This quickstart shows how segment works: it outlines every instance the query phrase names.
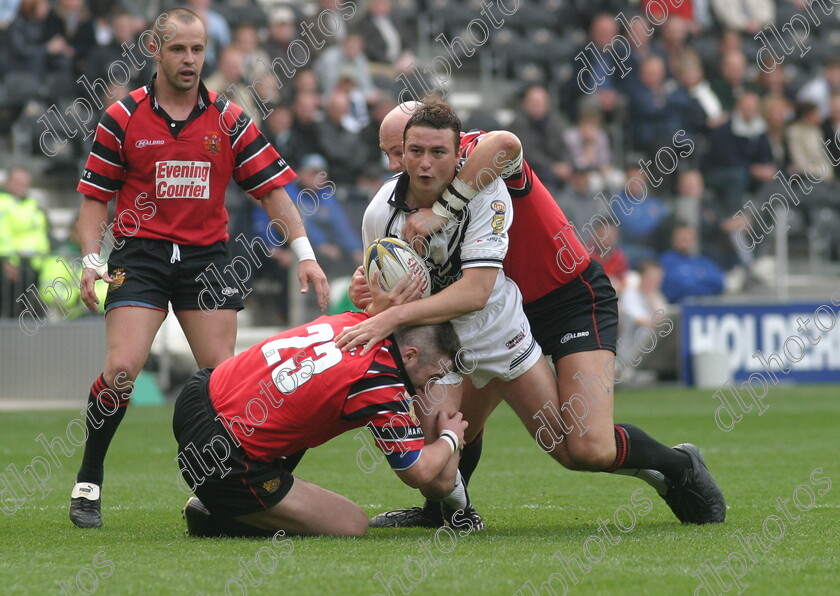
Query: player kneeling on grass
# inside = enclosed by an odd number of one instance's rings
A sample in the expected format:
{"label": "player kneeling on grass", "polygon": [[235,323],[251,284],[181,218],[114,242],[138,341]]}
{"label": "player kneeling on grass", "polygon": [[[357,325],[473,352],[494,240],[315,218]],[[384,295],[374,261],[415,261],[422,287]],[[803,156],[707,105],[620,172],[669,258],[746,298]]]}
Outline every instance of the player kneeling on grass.
{"label": "player kneeling on grass", "polygon": [[[334,339],[342,330],[369,318],[365,312],[321,317],[308,324],[282,332],[221,363],[218,367],[197,372],[178,396],[172,426],[179,446],[178,460],[182,476],[194,493],[183,510],[190,536],[269,536],[279,530],[298,535],[363,535],[369,526],[366,513],[347,498],[291,475],[303,452],[349,430],[363,426],[369,427],[377,444],[400,479],[415,489],[427,484],[458,456],[466,426],[459,412],[451,416],[441,413],[437,420],[438,440],[427,444],[412,409],[411,396],[453,367],[460,344],[451,323],[401,328],[364,355],[360,350],[341,352]],[[454,486],[443,487],[441,498],[453,491]]]}

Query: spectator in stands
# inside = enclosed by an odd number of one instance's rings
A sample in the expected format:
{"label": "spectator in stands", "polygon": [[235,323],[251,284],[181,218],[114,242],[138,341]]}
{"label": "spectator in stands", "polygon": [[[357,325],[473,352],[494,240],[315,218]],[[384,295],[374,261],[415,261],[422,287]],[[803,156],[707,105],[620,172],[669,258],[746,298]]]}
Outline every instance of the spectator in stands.
{"label": "spectator in stands", "polygon": [[331,182],[327,161],[321,155],[311,154],[304,157],[298,172],[298,178],[292,183],[292,187],[289,191],[304,218],[311,242],[317,254],[333,264],[336,276],[349,271],[362,264],[363,249],[358,227],[352,224],[342,205],[336,197],[336,188]]}
{"label": "spectator in stands", "polygon": [[714,191],[721,202],[721,207],[727,215],[731,215],[741,209],[747,198],[746,193],[755,189],[762,184],[769,183],[777,171],[766,132],[767,126],[759,112],[759,99],[755,93],[749,92],[740,96],[735,110],[728,121],[712,131],[709,141],[709,149],[704,157],[703,169],[707,185]]}
{"label": "spectator in stands", "polygon": [[824,151],[823,138],[819,108],[813,102],[803,102],[796,105],[796,119],[787,127],[786,139],[790,157],[790,165],[789,170],[794,173],[807,173],[811,179],[821,179],[826,183],[834,181],[834,170],[829,158]]}
{"label": "spectator in stands", "polygon": [[258,79],[267,75],[267,66],[271,65],[271,60],[265,50],[260,47],[259,29],[252,22],[241,22],[233,30],[233,46],[239,49],[242,54],[242,66],[243,76],[248,86]]}
{"label": "spectator in stands", "polygon": [[349,104],[348,114],[344,119],[344,124],[347,129],[353,132],[360,132],[370,123],[370,115],[365,97],[357,85],[356,75],[354,69],[345,69],[340,73],[338,81],[335,88],[335,92],[344,93],[348,96]]}
{"label": "spectator in stands", "polygon": [[779,96],[792,103],[795,98],[795,91],[790,84],[786,69],[780,65],[768,71],[759,70],[756,87],[758,94],[763,98],[771,96]]}
{"label": "spectator in stands", "polygon": [[[589,28],[589,36],[575,52],[575,56],[583,52],[590,64],[575,59],[575,71],[567,88],[570,93],[567,103],[568,116],[575,118],[579,101],[583,99],[586,104],[592,103],[604,113],[609,121],[621,106],[619,87],[622,83],[619,75],[615,73],[616,66],[614,58],[609,54],[604,52],[603,48],[612,42],[619,33],[619,28],[613,13],[601,13],[594,17]],[[598,87],[590,93],[583,86],[590,88]],[[594,45],[597,57],[593,56],[591,50]],[[593,44],[588,51],[586,47],[590,43]]]}
{"label": "spectator in stands", "polygon": [[185,5],[199,16],[205,24],[207,32],[207,44],[205,50],[205,62],[203,70],[203,75],[208,76],[216,70],[222,48],[229,46],[232,39],[229,24],[223,15],[211,8],[212,0],[186,0]]}
{"label": "spectator in stands", "polygon": [[724,28],[745,33],[753,36],[767,24],[774,20],[776,12],[774,0],[711,0],[712,8],[715,16]]}
{"label": "spectator in stands", "polygon": [[298,167],[303,156],[312,153],[324,154],[319,135],[318,126],[323,119],[320,110],[320,97],[317,93],[300,91],[295,95],[292,106],[293,122],[289,144],[290,153],[283,156],[293,169]]}
{"label": "spectator in stands", "polygon": [[646,155],[654,155],[659,148],[672,145],[673,135],[684,126],[684,115],[689,105],[689,97],[685,91],[672,84],[666,84],[666,72],[664,60],[658,56],[650,56],[642,62],[638,82],[628,86],[628,117],[632,148]]}
{"label": "spectator in stands", "polygon": [[55,72],[74,74],[84,72],[87,55],[96,45],[96,39],[92,20],[84,0],[57,0],[55,7],[47,17],[45,26],[48,43],[57,47],[59,51],[55,52],[50,51],[51,58],[48,68]]}
{"label": "spectator in stands", "polygon": [[732,50],[723,54],[720,60],[721,64],[720,76],[711,82],[712,89],[719,99],[726,113],[732,111],[739,97],[748,91],[747,78],[747,59],[742,50]]}
{"label": "spectator in stands", "polygon": [[391,15],[392,9],[392,0],[370,0],[366,14],[362,18],[358,25],[358,32],[365,38],[365,54],[370,62],[391,71],[393,65],[404,50],[414,46],[411,42],[412,30],[394,21]]}
{"label": "spectator in stands", "polygon": [[767,136],[774,164],[783,171],[787,171],[790,161],[787,133],[791,110],[788,102],[783,96],[771,95],[764,98],[762,114],[767,127]]}
{"label": "spectator in stands", "polygon": [[[50,250],[49,226],[46,214],[30,194],[31,174],[26,168],[14,166],[8,169],[4,190],[0,195],[0,264],[0,315],[8,317],[16,317],[27,308],[26,303],[16,301],[32,284],[38,287],[39,272],[43,264],[43,258]],[[40,308],[36,301],[31,301],[33,308]],[[36,314],[41,315],[40,309]]]}
{"label": "spectator in stands", "polygon": [[22,0],[16,17],[5,34],[8,56],[8,61],[3,67],[6,72],[20,72],[29,73],[34,77],[41,79],[47,72],[48,59],[51,55],[61,53],[65,47],[60,39],[52,40],[47,39],[46,19],[49,13],[49,0]]}
{"label": "spectator in stands", "polygon": [[735,234],[744,220],[731,217],[723,212],[717,203],[706,189],[702,173],[696,169],[688,169],[680,172],[677,177],[677,190],[674,202],[674,220],[689,225],[697,231],[699,246],[699,252],[715,261],[722,269],[728,270],[735,265],[750,260],[741,254],[740,246],[735,241]]}
{"label": "spectator in stands", "polygon": [[590,256],[602,265],[604,271],[609,278],[616,293],[620,295],[624,288],[626,275],[629,270],[629,264],[627,256],[620,245],[620,229],[609,220],[605,223],[596,219],[594,227],[594,232],[597,236],[600,246],[589,243],[589,249],[593,251]]}
{"label": "spectator in stands", "polygon": [[800,90],[797,95],[797,101],[802,102],[809,101],[815,103],[818,107],[821,119],[825,119],[829,115],[830,101],[831,94],[840,92],[840,58],[833,57],[828,59],[823,69],[821,74],[807,82]]}
{"label": "spectator in stands", "polygon": [[617,354],[618,359],[625,367],[624,372],[633,375],[631,371],[635,371],[634,362],[639,362],[639,357],[642,353],[641,347],[651,343],[644,335],[645,330],[652,330],[655,324],[663,319],[667,308],[667,303],[662,291],[664,273],[661,264],[655,259],[646,259],[639,263],[636,271],[632,271],[627,277],[628,281],[619,298],[619,340]]}
{"label": "spectator in stands", "polygon": [[243,53],[237,46],[231,45],[221,50],[218,67],[215,73],[205,79],[204,84],[210,90],[224,95],[241,107],[245,113],[259,125],[263,120],[252,93],[247,88],[250,83],[244,78],[243,61]]}
{"label": "spectator in stands", "polygon": [[712,89],[710,84],[705,78],[701,61],[692,51],[685,53],[677,66],[677,76],[680,83],[687,92],[691,100],[687,121],[693,124],[691,132],[705,134],[711,129],[717,127],[727,119],[720,100]]}
{"label": "spectator in stands", "polygon": [[263,132],[269,141],[281,155],[285,156],[292,152],[292,128],[294,120],[290,107],[281,104],[275,105],[266,119]]}
{"label": "spectator in stands", "polygon": [[679,15],[669,13],[667,20],[658,28],[659,40],[659,47],[664,51],[667,72],[669,77],[676,77],[678,71],[681,63],[688,53],[693,55],[693,51],[688,47],[687,42],[690,33],[688,20]]}
{"label": "spectator in stands", "polygon": [[519,137],[528,160],[538,177],[545,183],[556,189],[562,187],[571,174],[568,150],[564,141],[564,123],[560,116],[552,110],[548,92],[544,86],[533,85],[526,88],[522,96],[521,107],[509,130]]}
{"label": "spectator in stands", "polygon": [[313,93],[320,96],[320,90],[317,76],[313,69],[307,67],[306,69],[298,70],[292,80],[292,86],[295,94],[302,93]]}
{"label": "spectator in stands", "polygon": [[360,134],[347,128],[346,123],[349,114],[350,102],[347,94],[336,90],[328,98],[325,109],[325,119],[316,125],[318,139],[328,163],[333,181],[338,185],[351,186],[355,183],[356,178],[363,170],[369,157],[364,143]]}
{"label": "spectator in stands", "polygon": [[609,138],[603,127],[603,118],[599,111],[592,109],[582,109],[579,113],[576,125],[565,130],[563,136],[570,158],[572,168],[579,172],[586,172],[588,179],[588,185],[590,192],[595,193],[621,187],[624,183],[624,174],[612,165],[612,152]]}
{"label": "spectator in stands", "polygon": [[[91,82],[100,79],[105,82],[109,81],[109,68],[116,60],[125,61],[125,51],[122,44],[136,45],[138,41],[138,36],[141,32],[136,29],[136,18],[127,11],[117,11],[111,17],[111,24],[112,34],[110,42],[105,45],[101,45],[91,52],[87,62],[86,75]],[[132,89],[147,83],[150,79],[155,70],[155,60],[144,58],[145,63],[141,69],[136,69],[136,64],[132,63],[130,71],[131,77],[126,86]],[[138,50],[138,61],[141,60]]]}
{"label": "spectator in stands", "polygon": [[699,255],[698,250],[697,234],[693,227],[679,222],[672,233],[670,250],[662,254],[659,260],[664,272],[662,291],[669,303],[678,303],[689,297],[709,296],[721,294],[724,289],[724,274],[720,267],[709,258]]}
{"label": "spectator in stands", "polygon": [[341,74],[349,69],[354,71],[358,87],[368,100],[372,101],[375,97],[376,90],[371,75],[368,60],[364,53],[365,44],[364,39],[358,32],[350,32],[344,40],[338,45],[325,49],[314,63],[313,68],[318,78],[319,84],[325,96],[331,96]]}
{"label": "spectator in stands", "polygon": [[294,9],[287,5],[279,5],[271,9],[267,15],[268,25],[268,38],[261,46],[271,60],[279,57],[287,64],[289,46],[295,40],[300,38],[296,26],[297,21]]}
{"label": "spectator in stands", "polygon": [[840,176],[840,93],[832,93],[830,101],[830,106],[829,115],[824,121],[822,125],[824,140],[824,146],[827,153],[831,155],[833,162],[836,162],[835,166],[835,174]]}
{"label": "spectator in stands", "polygon": [[617,219],[622,238],[621,245],[628,258],[630,267],[634,267],[643,259],[652,258],[667,245],[667,228],[672,210],[668,204],[653,194],[656,190],[637,161],[630,161],[625,171],[627,181],[623,189],[609,204],[609,217]]}

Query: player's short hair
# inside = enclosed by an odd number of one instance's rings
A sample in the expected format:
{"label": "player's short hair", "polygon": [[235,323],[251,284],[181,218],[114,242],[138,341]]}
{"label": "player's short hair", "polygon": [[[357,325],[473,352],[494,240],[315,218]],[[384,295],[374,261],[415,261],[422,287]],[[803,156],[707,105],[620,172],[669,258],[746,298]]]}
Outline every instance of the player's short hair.
{"label": "player's short hair", "polygon": [[[163,11],[158,17],[155,22],[158,29],[162,30],[166,29],[167,22],[176,21],[186,25],[191,24],[197,21],[204,25],[204,23],[197,13],[187,8],[181,7],[176,7]],[[206,25],[204,28],[206,37]]]}
{"label": "player's short hair", "polygon": [[456,357],[461,348],[461,344],[452,324],[448,321],[441,324],[400,327],[394,332],[394,336],[399,346],[415,346],[420,352],[420,360],[423,365],[435,362],[443,357],[451,361],[454,370],[458,365]]}
{"label": "player's short hair", "polygon": [[406,124],[403,135],[403,140],[405,141],[408,130],[413,127],[424,127],[439,130],[452,130],[455,150],[458,151],[460,144],[461,121],[449,105],[442,101],[433,99],[428,99],[414,109],[411,117]]}

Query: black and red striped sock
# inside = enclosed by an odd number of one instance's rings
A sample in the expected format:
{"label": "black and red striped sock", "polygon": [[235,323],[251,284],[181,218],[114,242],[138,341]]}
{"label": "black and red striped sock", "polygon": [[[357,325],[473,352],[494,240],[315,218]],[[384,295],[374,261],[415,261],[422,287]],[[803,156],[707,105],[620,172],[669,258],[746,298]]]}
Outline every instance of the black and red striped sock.
{"label": "black and red striped sock", "polygon": [[625,423],[614,424],[617,453],[615,462],[604,472],[615,472],[619,470],[656,470],[660,472],[666,477],[673,480],[679,479],[686,468],[691,467],[691,461],[688,455],[667,446],[655,440],[641,429],[633,425]]}
{"label": "black and red striped sock", "polygon": [[76,482],[88,482],[99,485],[103,483],[104,467],[104,460],[112,439],[125,415],[131,392],[118,392],[107,385],[102,374],[94,382],[89,392],[86,420],[87,436],[82,464],[77,475]]}

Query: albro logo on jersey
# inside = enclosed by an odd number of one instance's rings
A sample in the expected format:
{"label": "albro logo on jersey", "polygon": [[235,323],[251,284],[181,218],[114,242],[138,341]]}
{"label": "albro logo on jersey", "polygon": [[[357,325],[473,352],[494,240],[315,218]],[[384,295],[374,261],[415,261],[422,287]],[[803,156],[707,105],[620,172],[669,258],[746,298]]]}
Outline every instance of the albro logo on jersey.
{"label": "albro logo on jersey", "polygon": [[156,181],[155,186],[157,199],[187,198],[192,199],[210,199],[209,182],[211,167],[210,162],[169,160],[157,162],[155,167]]}
{"label": "albro logo on jersey", "polygon": [[583,332],[572,333],[568,333],[564,335],[561,339],[560,343],[563,344],[573,339],[576,339],[582,337],[587,337],[590,335],[589,331],[581,331]]}
{"label": "albro logo on jersey", "polygon": [[138,139],[135,144],[136,148],[142,148],[150,146],[159,146],[165,144],[165,140],[159,139],[160,140]]}
{"label": "albro logo on jersey", "polygon": [[494,234],[501,234],[504,230],[506,206],[503,201],[493,201],[491,204],[491,208],[494,212],[491,222],[491,226]]}

